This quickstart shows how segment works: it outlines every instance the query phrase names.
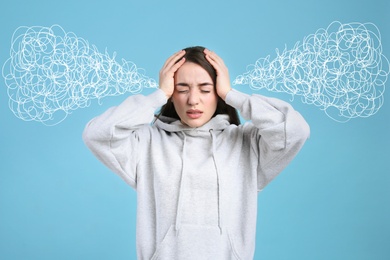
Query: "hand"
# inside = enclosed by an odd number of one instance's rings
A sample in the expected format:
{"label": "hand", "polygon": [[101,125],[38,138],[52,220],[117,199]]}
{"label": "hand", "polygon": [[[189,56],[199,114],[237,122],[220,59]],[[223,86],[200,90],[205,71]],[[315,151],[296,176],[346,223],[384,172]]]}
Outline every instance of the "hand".
{"label": "hand", "polygon": [[174,89],[174,77],[175,73],[185,61],[184,55],[186,51],[182,50],[169,57],[170,58],[168,58],[160,71],[159,78],[159,88],[164,91],[168,99],[172,96]]}
{"label": "hand", "polygon": [[213,52],[209,50],[205,49],[204,52],[206,56],[206,58],[214,68],[216,71],[217,76],[216,83],[216,88],[218,96],[219,96],[224,100],[225,100],[227,93],[232,89],[231,87],[229,74],[228,69],[221,58],[216,54]]}

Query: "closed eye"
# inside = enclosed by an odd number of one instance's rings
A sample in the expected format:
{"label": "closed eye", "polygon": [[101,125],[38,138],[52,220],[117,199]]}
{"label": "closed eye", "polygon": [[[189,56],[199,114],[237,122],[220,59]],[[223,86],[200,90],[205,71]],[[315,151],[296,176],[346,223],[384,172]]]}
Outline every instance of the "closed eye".
{"label": "closed eye", "polygon": [[189,86],[190,88],[189,84],[185,83],[177,83],[175,86],[177,93],[188,93],[189,91]]}
{"label": "closed eye", "polygon": [[177,90],[178,93],[188,93],[189,90]]}

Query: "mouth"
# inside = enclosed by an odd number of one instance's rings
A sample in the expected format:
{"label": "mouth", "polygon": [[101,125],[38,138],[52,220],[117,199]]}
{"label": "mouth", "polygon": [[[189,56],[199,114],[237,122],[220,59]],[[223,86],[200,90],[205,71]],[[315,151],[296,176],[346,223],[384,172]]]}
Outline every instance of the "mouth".
{"label": "mouth", "polygon": [[201,117],[203,113],[202,111],[194,109],[191,109],[186,112],[186,113],[189,118],[193,119],[197,119]]}

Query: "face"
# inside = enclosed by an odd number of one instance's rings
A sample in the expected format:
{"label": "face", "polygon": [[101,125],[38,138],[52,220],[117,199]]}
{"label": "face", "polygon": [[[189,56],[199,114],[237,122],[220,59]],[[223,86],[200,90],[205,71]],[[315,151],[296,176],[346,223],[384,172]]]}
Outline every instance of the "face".
{"label": "face", "polygon": [[210,120],[214,114],[216,110],[218,99],[218,97],[215,91],[212,79],[205,69],[194,63],[186,62],[175,72],[175,88],[172,97],[172,101],[176,111],[181,120],[182,123],[194,128],[202,126]]}

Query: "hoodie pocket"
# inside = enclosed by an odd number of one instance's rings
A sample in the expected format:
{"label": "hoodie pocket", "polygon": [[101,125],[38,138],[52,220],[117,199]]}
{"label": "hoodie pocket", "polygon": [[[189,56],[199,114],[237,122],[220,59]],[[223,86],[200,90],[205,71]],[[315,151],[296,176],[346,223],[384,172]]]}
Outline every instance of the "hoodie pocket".
{"label": "hoodie pocket", "polygon": [[162,242],[157,247],[156,251],[151,259],[154,260],[158,259],[165,260],[183,259],[188,260],[201,260],[205,259],[220,260],[239,260],[240,258],[235,250],[231,240],[226,232],[221,233],[219,227],[206,226],[202,226],[182,224],[179,230],[175,230],[174,226],[170,227]]}

